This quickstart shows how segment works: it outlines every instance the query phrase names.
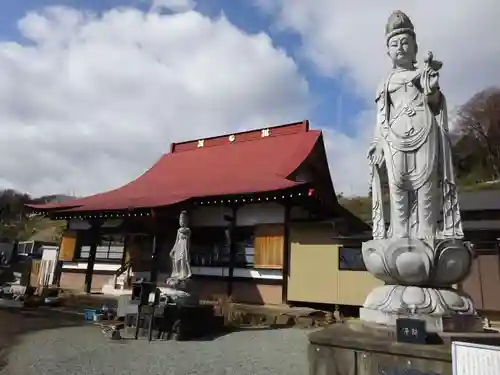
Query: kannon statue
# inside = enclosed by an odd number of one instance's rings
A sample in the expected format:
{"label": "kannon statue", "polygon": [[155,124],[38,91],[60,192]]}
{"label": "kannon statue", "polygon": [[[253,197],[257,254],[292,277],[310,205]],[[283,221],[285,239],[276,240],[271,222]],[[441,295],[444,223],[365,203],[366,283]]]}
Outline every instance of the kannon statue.
{"label": "kannon statue", "polygon": [[[478,319],[471,298],[452,286],[463,281],[470,271],[473,255],[472,247],[464,239],[452,162],[451,143],[449,136],[446,101],[439,84],[439,74],[443,65],[429,53],[422,66],[417,65],[417,53],[418,49],[414,25],[408,16],[399,10],[389,16],[385,31],[387,53],[392,63],[392,68],[379,86],[375,98],[377,115],[373,142],[369,147],[368,158],[371,169],[373,240],[365,241],[362,247],[363,259],[368,271],[385,283],[370,292],[359,315],[363,321],[394,326],[398,317],[405,316],[418,317],[425,320],[429,331],[440,331],[446,325],[445,321],[461,316],[467,330],[476,330]],[[383,186],[386,182],[389,190],[389,210],[385,212]]]}
{"label": "kannon statue", "polygon": [[176,281],[184,281],[190,278],[192,274],[190,264],[190,240],[191,232],[188,226],[188,216],[186,211],[182,211],[179,218],[179,226],[175,243],[170,253],[170,255],[172,262],[172,270],[170,278]]}
{"label": "kannon statue", "polygon": [[184,304],[197,304],[198,300],[196,294],[191,289],[190,284],[192,273],[190,264],[191,260],[190,249],[191,231],[188,225],[188,212],[182,211],[179,217],[179,226],[175,242],[169,254],[171,259],[171,272],[166,281],[166,287],[159,288],[165,297],[172,302]]}
{"label": "kannon statue", "polygon": [[[448,127],[446,100],[439,86],[439,71],[443,64],[433,59],[432,53],[429,54],[422,68],[417,67],[416,58],[418,49],[414,27],[410,19],[403,12],[397,11],[390,16],[386,28],[387,54],[392,62],[392,69],[380,85],[376,94],[377,121],[375,127],[375,135],[368,153],[369,162],[372,170],[373,226],[373,237],[377,239],[414,237],[425,240],[432,246],[435,238],[462,238],[463,235],[451,155],[451,148]],[[387,231],[385,225],[387,218],[383,210],[382,199],[381,172],[385,167],[390,195],[390,225]]]}

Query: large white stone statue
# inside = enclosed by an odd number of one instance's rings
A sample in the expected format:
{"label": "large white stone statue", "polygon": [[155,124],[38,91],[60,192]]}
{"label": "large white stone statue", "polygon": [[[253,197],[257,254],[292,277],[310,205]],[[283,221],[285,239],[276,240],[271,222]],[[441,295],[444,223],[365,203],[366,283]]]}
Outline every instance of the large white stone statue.
{"label": "large white stone statue", "polygon": [[[418,48],[414,26],[406,14],[397,10],[391,14],[386,27],[387,53],[392,61],[392,69],[380,85],[376,93],[377,118],[374,139],[369,149],[368,158],[372,173],[372,198],[373,240],[363,243],[363,257],[368,271],[386,283],[371,292],[360,312],[362,320],[394,326],[397,317],[412,315],[426,320],[429,330],[444,330],[451,317],[455,325],[459,314],[468,331],[476,324],[477,317],[470,298],[451,287],[465,278],[469,272],[472,260],[472,249],[464,241],[452,161],[450,140],[448,130],[446,100],[439,86],[439,72],[443,64],[433,59],[430,52],[422,67],[417,66],[416,57]],[[384,213],[382,181],[388,182],[390,209]]]}

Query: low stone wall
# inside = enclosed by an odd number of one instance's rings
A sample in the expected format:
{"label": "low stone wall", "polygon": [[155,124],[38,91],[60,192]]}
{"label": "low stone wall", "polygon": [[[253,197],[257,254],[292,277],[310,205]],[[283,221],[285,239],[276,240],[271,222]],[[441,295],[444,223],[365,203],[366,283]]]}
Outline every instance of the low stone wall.
{"label": "low stone wall", "polygon": [[398,342],[396,336],[395,330],[379,326],[366,324],[359,322],[346,322],[348,323],[335,325],[313,333],[309,335],[310,344],[308,350],[308,354],[310,370],[309,375],[368,375],[401,374],[430,375],[452,375],[452,366],[451,345],[452,341],[463,341],[494,345],[500,344],[500,334],[492,332],[472,333],[444,333],[436,335],[433,339],[434,344],[422,345]]}

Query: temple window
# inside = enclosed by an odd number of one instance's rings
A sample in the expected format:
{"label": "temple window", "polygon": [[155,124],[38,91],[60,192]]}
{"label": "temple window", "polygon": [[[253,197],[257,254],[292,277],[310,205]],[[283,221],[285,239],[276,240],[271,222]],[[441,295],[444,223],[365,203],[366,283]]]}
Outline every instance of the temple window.
{"label": "temple window", "polygon": [[247,226],[243,227],[236,227],[235,230],[234,241],[235,239],[235,267],[247,267],[254,266],[254,257],[255,247],[254,242],[255,234],[254,236],[255,229],[251,226]]}
{"label": "temple window", "polygon": [[24,241],[18,243],[17,252],[20,255],[27,255],[32,253],[34,249],[34,241]]}
{"label": "temple window", "polygon": [[66,231],[63,235],[61,240],[59,254],[59,260],[66,261],[72,261],[75,257],[76,250],[77,246],[77,232],[71,231]]}
{"label": "temple window", "polygon": [[223,266],[229,264],[229,248],[226,241],[225,228],[221,227],[193,227],[191,230],[191,263],[195,266]]}
{"label": "temple window", "polygon": [[284,226],[280,224],[268,224],[266,225],[257,225],[255,231],[254,248],[255,246],[254,264],[255,268],[276,269],[281,269],[283,265],[284,235]]}
{"label": "temple window", "polygon": [[[101,237],[100,242],[97,247],[96,252],[96,261],[122,261],[124,254],[124,243],[123,236],[119,235],[106,235]],[[88,259],[90,252],[90,244],[84,236],[81,241],[81,245],[79,251],[78,259]]]}
{"label": "temple window", "polygon": [[[283,225],[276,225],[271,225],[243,226],[234,228],[234,240],[235,262],[234,266],[244,268],[248,267],[270,269],[281,269],[283,264],[283,234],[284,232]],[[191,247],[191,262],[193,266],[229,266],[230,259],[229,242],[227,228],[221,227],[196,227],[192,228]]]}
{"label": "temple window", "polygon": [[362,252],[360,247],[339,247],[339,270],[358,271],[366,271],[366,267],[363,259]]}

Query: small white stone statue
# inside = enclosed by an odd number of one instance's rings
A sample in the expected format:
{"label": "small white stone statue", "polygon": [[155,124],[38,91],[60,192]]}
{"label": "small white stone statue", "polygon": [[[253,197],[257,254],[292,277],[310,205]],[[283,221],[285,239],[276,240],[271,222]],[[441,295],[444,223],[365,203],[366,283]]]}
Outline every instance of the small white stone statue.
{"label": "small white stone statue", "polygon": [[187,227],[188,223],[187,211],[182,211],[180,215],[179,222],[180,228],[178,229],[175,244],[170,252],[170,256],[172,260],[172,270],[170,278],[182,281],[190,278],[192,274],[190,264],[190,242],[191,230]]}
{"label": "small white stone statue", "polygon": [[[374,139],[368,151],[368,157],[372,172],[372,198],[373,240],[363,243],[363,256],[367,270],[387,284],[377,288],[369,295],[361,312],[361,318],[366,321],[393,325],[398,316],[408,314],[426,316],[430,329],[443,330],[442,318],[457,314],[476,315],[471,300],[451,287],[465,278],[469,272],[472,260],[472,250],[464,241],[452,161],[447,115],[446,100],[439,86],[439,72],[443,64],[433,59],[431,52],[420,69],[416,63],[417,45],[414,27],[408,16],[399,10],[391,14],[386,27],[387,54],[392,59],[392,69],[379,87],[376,94],[377,119]],[[389,188],[390,212],[384,212],[381,174],[385,172]],[[387,217],[391,224],[386,228]]]}
{"label": "small white stone statue", "polygon": [[190,303],[188,304],[198,303],[196,296],[190,293],[189,288],[190,279],[192,274],[190,264],[190,240],[191,232],[188,227],[188,216],[186,211],[182,211],[179,220],[180,228],[178,229],[175,243],[170,253],[172,264],[172,269],[170,277],[166,281],[167,287],[160,287],[161,295],[179,303]]}

